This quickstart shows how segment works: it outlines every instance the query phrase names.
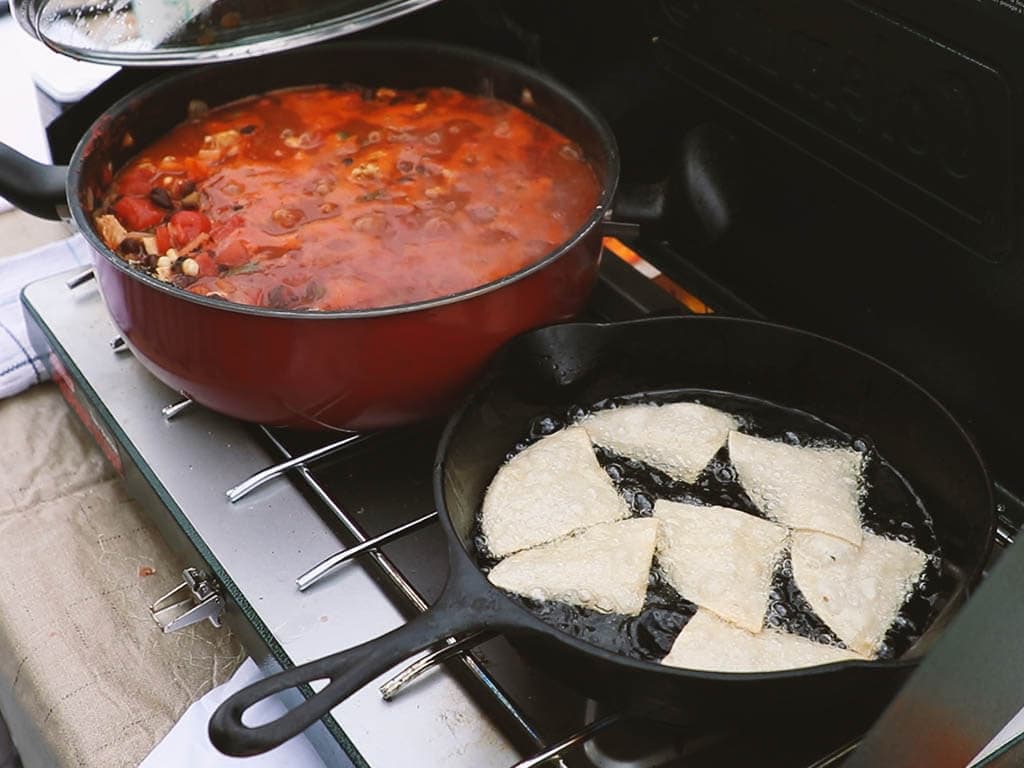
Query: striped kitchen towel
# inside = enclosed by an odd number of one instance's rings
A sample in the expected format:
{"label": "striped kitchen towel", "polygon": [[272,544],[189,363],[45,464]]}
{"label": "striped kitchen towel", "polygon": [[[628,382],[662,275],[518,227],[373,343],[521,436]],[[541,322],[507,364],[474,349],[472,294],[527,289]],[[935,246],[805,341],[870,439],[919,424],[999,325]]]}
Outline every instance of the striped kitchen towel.
{"label": "striped kitchen towel", "polygon": [[11,396],[49,377],[42,360],[42,356],[30,346],[20,296],[21,289],[29,283],[56,273],[77,268],[85,268],[92,263],[89,248],[81,234],[11,257],[0,259],[0,398]]}

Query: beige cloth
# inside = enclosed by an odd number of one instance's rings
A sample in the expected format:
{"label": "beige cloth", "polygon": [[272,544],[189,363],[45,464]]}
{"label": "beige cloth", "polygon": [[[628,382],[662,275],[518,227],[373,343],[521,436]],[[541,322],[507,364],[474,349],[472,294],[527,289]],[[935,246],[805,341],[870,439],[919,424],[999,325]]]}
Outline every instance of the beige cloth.
{"label": "beige cloth", "polygon": [[136,766],[172,726],[190,703],[231,675],[245,655],[227,628],[216,630],[206,622],[165,636],[149,616],[148,605],[178,584],[183,566],[148,522],[52,384],[46,384],[0,403],[0,703],[27,768],[53,760],[57,766],[103,767]]}

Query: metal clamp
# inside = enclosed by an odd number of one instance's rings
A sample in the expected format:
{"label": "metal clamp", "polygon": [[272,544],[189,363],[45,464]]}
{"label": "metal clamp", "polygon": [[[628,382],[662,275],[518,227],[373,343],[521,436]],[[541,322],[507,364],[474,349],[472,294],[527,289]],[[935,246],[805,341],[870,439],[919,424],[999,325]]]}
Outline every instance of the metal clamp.
{"label": "metal clamp", "polygon": [[207,619],[213,626],[219,628],[225,605],[219,586],[214,580],[198,569],[190,567],[182,571],[183,582],[155,602],[150,608],[151,615],[165,634],[173,632]]}

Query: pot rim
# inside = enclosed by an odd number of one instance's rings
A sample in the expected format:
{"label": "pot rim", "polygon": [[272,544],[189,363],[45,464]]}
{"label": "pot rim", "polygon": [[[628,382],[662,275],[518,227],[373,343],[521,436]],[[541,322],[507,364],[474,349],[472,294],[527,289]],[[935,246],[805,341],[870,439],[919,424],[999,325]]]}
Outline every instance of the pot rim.
{"label": "pot rim", "polygon": [[[131,266],[108,247],[98,235],[89,216],[83,210],[77,195],[82,179],[82,167],[94,143],[95,132],[139,99],[157,93],[170,83],[196,76],[195,68],[153,81],[135,89],[112,105],[81,139],[70,160],[67,187],[69,209],[80,231],[96,253],[106,258],[119,271],[167,295],[213,309],[265,317],[310,320],[352,319],[399,315],[434,309],[472,299],[498,290],[542,270],[571,250],[602,222],[608,211],[617,188],[620,169],[619,153],[613,132],[603,117],[570,88],[540,71],[514,60],[464,46],[394,39],[376,41],[336,43],[337,47],[357,51],[393,50],[396,56],[408,52],[452,56],[502,69],[522,78],[525,85],[534,82],[542,83],[568,104],[592,126],[606,150],[605,177],[601,194],[591,214],[575,233],[544,257],[517,271],[493,281],[460,292],[426,300],[393,306],[329,311],[280,309],[237,303],[195,294],[154,277]],[[239,62],[226,62],[212,66],[237,67]]]}

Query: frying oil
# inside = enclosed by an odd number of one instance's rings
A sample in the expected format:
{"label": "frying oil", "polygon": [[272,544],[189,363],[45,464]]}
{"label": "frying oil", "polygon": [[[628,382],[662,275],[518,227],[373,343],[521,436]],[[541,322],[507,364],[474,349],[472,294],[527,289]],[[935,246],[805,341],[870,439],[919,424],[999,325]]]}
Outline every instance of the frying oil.
{"label": "frying oil", "polygon": [[[574,406],[563,412],[535,417],[526,436],[509,452],[509,457],[542,438],[576,422],[591,413],[618,405],[666,403],[687,401],[700,403],[734,415],[748,434],[807,447],[855,449],[864,456],[860,502],[862,526],[869,531],[912,544],[930,556],[927,567],[878,650],[878,658],[896,658],[903,654],[920,636],[940,606],[940,598],[954,587],[953,580],[941,569],[941,555],[930,516],[906,480],[878,452],[868,436],[847,434],[813,415],[746,396],[690,389],[613,398],[588,407]],[[545,622],[594,645],[640,660],[660,661],[697,608],[668,584],[654,561],[643,611],[634,617],[599,612],[554,601],[538,601],[516,595],[509,595]],[[635,517],[651,516],[656,498],[694,504],[726,506],[766,518],[743,490],[724,446],[692,484],[680,481],[644,463],[595,446],[597,457]],[[776,564],[764,624],[838,647],[846,647],[810,607],[793,578],[788,551]],[[478,520],[475,538],[482,568],[486,571],[497,562],[487,556]]]}

